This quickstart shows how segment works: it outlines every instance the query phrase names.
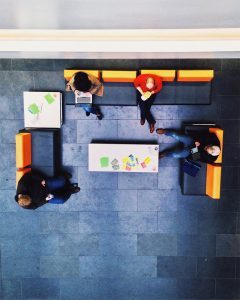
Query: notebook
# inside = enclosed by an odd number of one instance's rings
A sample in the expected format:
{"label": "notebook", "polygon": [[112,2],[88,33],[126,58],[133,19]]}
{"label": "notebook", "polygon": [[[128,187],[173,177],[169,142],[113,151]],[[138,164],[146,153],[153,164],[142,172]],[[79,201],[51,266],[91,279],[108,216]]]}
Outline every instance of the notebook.
{"label": "notebook", "polygon": [[88,104],[92,104],[92,94],[88,92],[87,93],[81,92],[79,92],[75,94],[75,105]]}

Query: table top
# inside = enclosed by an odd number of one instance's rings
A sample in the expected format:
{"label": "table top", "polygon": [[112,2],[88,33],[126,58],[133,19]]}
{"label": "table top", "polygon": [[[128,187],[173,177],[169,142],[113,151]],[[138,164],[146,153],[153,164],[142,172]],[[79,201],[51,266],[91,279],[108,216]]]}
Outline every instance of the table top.
{"label": "table top", "polygon": [[62,96],[60,92],[51,92],[45,91],[47,92],[24,92],[23,96],[24,100],[24,124],[25,128],[60,128],[62,124]]}
{"label": "table top", "polygon": [[88,168],[89,171],[114,172],[139,172],[146,173],[144,172],[154,173],[158,172],[159,145],[153,144],[103,144],[93,143],[89,144],[88,151],[89,149]]}

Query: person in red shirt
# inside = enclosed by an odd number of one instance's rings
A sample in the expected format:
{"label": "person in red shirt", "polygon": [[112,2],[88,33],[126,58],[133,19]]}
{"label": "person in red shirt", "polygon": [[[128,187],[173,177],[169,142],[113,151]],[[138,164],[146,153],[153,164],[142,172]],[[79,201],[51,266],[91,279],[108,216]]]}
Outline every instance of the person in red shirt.
{"label": "person in red shirt", "polygon": [[156,122],[150,111],[151,107],[153,103],[157,93],[162,89],[162,81],[160,77],[156,75],[150,74],[142,74],[144,75],[140,75],[135,79],[134,84],[135,88],[139,91],[138,98],[138,103],[140,108],[141,114],[141,119],[140,124],[144,126],[146,118],[150,126],[150,133],[154,133],[154,126]]}

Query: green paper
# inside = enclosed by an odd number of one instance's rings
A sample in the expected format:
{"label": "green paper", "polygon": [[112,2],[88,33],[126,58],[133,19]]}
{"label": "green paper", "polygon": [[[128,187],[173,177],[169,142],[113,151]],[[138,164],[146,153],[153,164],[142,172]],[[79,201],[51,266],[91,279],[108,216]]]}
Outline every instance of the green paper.
{"label": "green paper", "polygon": [[33,114],[37,114],[41,111],[40,110],[37,104],[35,103],[31,104],[28,108],[29,112]]}
{"label": "green paper", "polygon": [[100,159],[100,163],[101,167],[108,167],[109,163],[109,158],[107,157],[101,157]]}
{"label": "green paper", "polygon": [[48,104],[52,104],[55,100],[53,96],[50,94],[48,94],[43,97],[47,100]]}

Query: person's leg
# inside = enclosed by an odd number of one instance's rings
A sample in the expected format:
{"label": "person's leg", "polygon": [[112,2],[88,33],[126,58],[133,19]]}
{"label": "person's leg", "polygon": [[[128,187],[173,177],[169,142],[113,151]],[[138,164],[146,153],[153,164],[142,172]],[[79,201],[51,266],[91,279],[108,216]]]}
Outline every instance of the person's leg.
{"label": "person's leg", "polygon": [[59,196],[54,196],[54,198],[52,198],[52,199],[48,201],[48,203],[55,204],[61,204],[65,203],[65,199]]}
{"label": "person's leg", "polygon": [[165,157],[180,158],[184,158],[188,157],[191,153],[190,149],[186,148],[182,149],[175,149],[167,151],[167,150],[163,152],[163,153]]}
{"label": "person's leg", "polygon": [[184,144],[185,147],[188,147],[193,145],[194,143],[194,139],[191,137],[187,135],[183,134],[179,134],[178,132],[171,130],[166,130],[165,134],[166,136],[170,136],[177,140],[178,141]]}
{"label": "person's leg", "polygon": [[146,112],[145,101],[141,100],[141,97],[138,97],[138,103],[140,110],[141,116],[141,120],[144,120],[145,122],[146,116]]}
{"label": "person's leg", "polygon": [[59,189],[61,189],[65,186],[67,182],[65,178],[63,177],[53,177],[55,178],[50,178],[46,179],[46,186],[48,187],[49,191],[49,192],[54,194],[55,191]]}
{"label": "person's leg", "polygon": [[152,95],[149,99],[145,101],[146,117],[147,120],[149,124],[155,124],[156,121],[155,120],[153,116],[152,115],[150,110],[153,103],[155,99],[156,95],[154,95],[156,94]]}

